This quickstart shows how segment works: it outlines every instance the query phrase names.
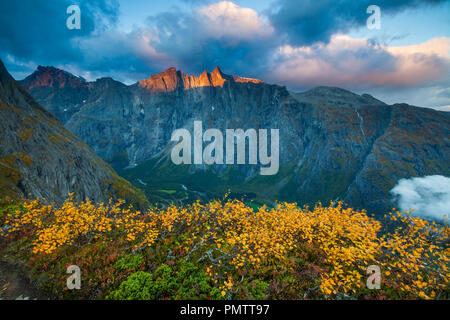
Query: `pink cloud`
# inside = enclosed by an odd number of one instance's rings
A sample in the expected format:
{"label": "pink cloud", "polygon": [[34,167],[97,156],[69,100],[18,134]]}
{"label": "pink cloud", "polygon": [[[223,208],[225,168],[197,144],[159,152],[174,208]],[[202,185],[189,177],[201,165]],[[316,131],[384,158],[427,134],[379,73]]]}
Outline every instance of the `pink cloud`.
{"label": "pink cloud", "polygon": [[274,31],[271,25],[268,23],[261,17],[253,9],[241,7],[229,1],[223,1],[199,8],[197,12],[197,20],[204,26],[206,33],[210,35],[213,38],[230,37],[235,39],[246,40],[250,39],[253,37],[264,37],[272,35]]}
{"label": "pink cloud", "polygon": [[424,43],[416,45],[391,47],[375,44],[366,39],[354,39],[344,35],[335,35],[329,43],[303,47],[295,47],[288,45],[281,47],[273,58],[273,69],[270,74],[272,81],[281,82],[296,87],[310,87],[316,85],[354,86],[380,87],[387,86],[408,87],[425,84],[435,81],[441,81],[448,77],[450,69],[450,38],[446,37],[432,39]]}

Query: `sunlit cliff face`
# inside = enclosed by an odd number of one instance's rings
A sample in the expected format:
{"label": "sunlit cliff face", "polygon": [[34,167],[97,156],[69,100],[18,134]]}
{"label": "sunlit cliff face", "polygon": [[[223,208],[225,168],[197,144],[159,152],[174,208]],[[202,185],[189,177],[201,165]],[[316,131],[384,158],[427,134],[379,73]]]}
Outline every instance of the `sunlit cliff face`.
{"label": "sunlit cliff face", "polygon": [[171,67],[163,72],[152,76],[148,80],[143,80],[138,82],[141,87],[143,87],[152,92],[170,92],[175,90],[180,87],[186,90],[202,87],[222,87],[225,82],[229,81],[233,82],[246,83],[250,82],[253,83],[263,83],[261,80],[228,75],[224,74],[217,66],[210,74],[206,70],[198,76],[189,75],[177,70],[173,67]]}

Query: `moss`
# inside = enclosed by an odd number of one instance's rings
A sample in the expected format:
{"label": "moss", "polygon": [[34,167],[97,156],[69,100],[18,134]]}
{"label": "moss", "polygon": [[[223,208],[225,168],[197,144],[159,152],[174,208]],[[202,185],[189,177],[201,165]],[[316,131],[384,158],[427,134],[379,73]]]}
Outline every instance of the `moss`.
{"label": "moss", "polygon": [[19,197],[23,192],[18,187],[19,183],[23,180],[24,173],[18,168],[21,161],[26,167],[30,167],[33,161],[31,157],[24,153],[18,153],[16,154],[10,154],[0,159],[0,197],[6,197],[4,196],[12,197],[15,199]]}
{"label": "moss", "polygon": [[114,265],[114,269],[121,271],[124,270],[137,271],[142,264],[144,260],[144,259],[143,255],[139,254],[129,254],[124,256],[118,260],[116,262]]}
{"label": "moss", "polygon": [[9,165],[5,164],[5,157],[0,160],[0,197],[10,197],[16,200],[19,196],[20,191],[17,187],[18,183],[23,179],[21,177],[23,173],[21,171],[14,168]]}
{"label": "moss", "polygon": [[17,135],[18,133],[18,135],[24,143],[28,142],[28,141],[34,134],[34,133],[33,129],[28,127],[24,127],[19,129]]}
{"label": "moss", "polygon": [[69,141],[69,140],[61,135],[59,134],[53,133],[49,135],[49,140],[55,144],[58,145],[64,143],[68,143]]}
{"label": "moss", "polygon": [[8,167],[12,169],[16,169],[17,167],[17,161],[21,161],[25,166],[30,167],[33,161],[31,157],[28,154],[24,153],[13,153],[15,154],[10,154],[2,158],[0,158],[0,164],[2,164],[6,167]]}
{"label": "moss", "polygon": [[23,163],[29,168],[31,165],[33,161],[31,157],[28,155],[24,153],[20,153],[19,155],[18,153],[18,156]]}

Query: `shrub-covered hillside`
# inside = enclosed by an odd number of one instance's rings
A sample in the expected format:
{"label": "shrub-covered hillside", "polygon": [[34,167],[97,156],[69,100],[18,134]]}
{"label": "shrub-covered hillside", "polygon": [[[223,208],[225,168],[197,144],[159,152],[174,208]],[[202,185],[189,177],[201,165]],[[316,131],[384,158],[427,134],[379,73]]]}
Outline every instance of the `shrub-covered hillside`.
{"label": "shrub-covered hillside", "polygon": [[[53,298],[76,299],[321,299],[351,298],[362,299],[449,299],[449,238],[450,228],[395,211],[386,216],[383,228],[388,225],[390,232],[383,232],[381,223],[366,213],[347,208],[340,203],[332,203],[328,206],[318,204],[313,208],[299,208],[295,204],[283,203],[274,208],[261,207],[257,210],[237,200],[212,201],[206,204],[196,203],[184,207],[172,206],[140,212],[124,206],[123,202],[95,204],[88,201],[77,203],[71,197],[60,207],[46,205],[37,200],[20,202],[2,201],[0,212],[1,238],[0,254],[3,260],[21,262],[46,295]],[[81,269],[81,290],[68,290],[66,284],[68,276],[66,268],[75,264]],[[367,267],[377,265],[381,270],[381,286],[379,290],[367,288]]]}

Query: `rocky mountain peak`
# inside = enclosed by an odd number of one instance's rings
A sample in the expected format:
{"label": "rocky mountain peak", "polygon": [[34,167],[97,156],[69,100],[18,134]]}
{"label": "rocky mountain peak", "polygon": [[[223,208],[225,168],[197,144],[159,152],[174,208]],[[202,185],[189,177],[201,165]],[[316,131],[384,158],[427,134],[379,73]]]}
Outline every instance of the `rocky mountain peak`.
{"label": "rocky mountain peak", "polygon": [[34,73],[33,73],[20,82],[28,91],[34,88],[45,87],[65,88],[66,87],[74,88],[78,88],[86,84],[86,80],[81,77],[78,77],[66,71],[50,66],[43,66],[39,65]]}
{"label": "rocky mountain peak", "polygon": [[222,72],[220,68],[217,65],[211,73],[209,73],[205,70],[198,76],[190,75],[186,74],[181,71],[177,71],[174,67],[172,67],[158,74],[152,75],[149,79],[140,81],[137,83],[142,87],[146,88],[149,92],[169,92],[174,91],[179,88],[186,90],[203,87],[222,87],[225,82],[252,83],[263,83],[261,80],[236,76],[227,75]]}
{"label": "rocky mountain peak", "polygon": [[227,76],[221,72],[221,70],[217,65],[213,71],[212,71],[211,75],[211,79],[214,86],[217,86],[222,87],[224,82],[228,81],[227,80]]}
{"label": "rocky mountain peak", "polygon": [[171,67],[158,74],[152,75],[149,79],[140,81],[138,83],[140,86],[145,88],[149,91],[154,92],[168,92],[176,90],[178,86],[179,81],[177,71],[174,67]]}

